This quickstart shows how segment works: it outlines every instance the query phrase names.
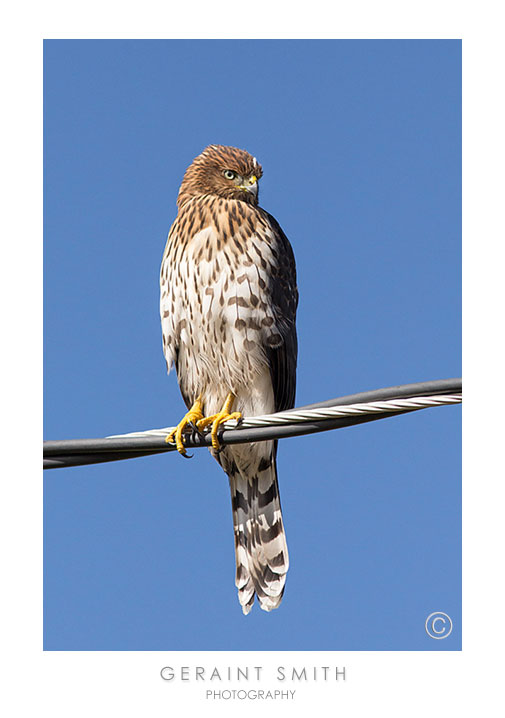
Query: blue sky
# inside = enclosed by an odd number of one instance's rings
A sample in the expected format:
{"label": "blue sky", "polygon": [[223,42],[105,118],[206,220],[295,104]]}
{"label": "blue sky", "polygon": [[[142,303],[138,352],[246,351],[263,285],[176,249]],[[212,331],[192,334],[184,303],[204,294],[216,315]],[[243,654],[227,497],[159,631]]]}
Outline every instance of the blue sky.
{"label": "blue sky", "polygon": [[[277,218],[293,245],[298,267],[298,405],[380,387],[460,375],[461,109],[461,45],[459,41],[46,41],[44,71],[45,211],[45,439],[96,437],[177,423],[184,409],[174,375],[166,376],[158,314],[158,272],[167,232],[175,216],[178,187],[187,164],[209,143],[231,144],[249,150],[263,165],[259,202]],[[453,650],[461,646],[461,516],[460,407],[443,407],[351,428],[280,442],[279,481],[291,562],[283,604],[269,615],[257,608],[244,618],[236,596],[231,508],[226,476],[203,449],[190,462],[172,454],[109,464],[44,472],[45,648],[49,650]],[[453,618],[453,634],[442,642],[428,638],[423,625],[432,611],[443,611]]]}

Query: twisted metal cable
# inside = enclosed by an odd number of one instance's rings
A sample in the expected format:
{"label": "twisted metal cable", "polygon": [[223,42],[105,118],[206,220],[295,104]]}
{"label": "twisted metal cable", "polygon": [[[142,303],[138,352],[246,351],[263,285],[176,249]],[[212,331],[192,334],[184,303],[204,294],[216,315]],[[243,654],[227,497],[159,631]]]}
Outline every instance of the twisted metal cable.
{"label": "twisted metal cable", "polygon": [[[225,444],[244,443],[297,436],[346,427],[431,407],[462,403],[461,379],[447,379],[392,387],[347,396],[275,414],[246,418],[241,422],[230,421],[220,431],[220,443]],[[174,427],[110,436],[102,439],[82,439],[44,442],[44,468],[57,468],[90,464],[151,455],[175,450],[175,446],[165,442],[165,438]],[[194,432],[185,436],[185,444],[189,449],[211,445],[210,432],[203,434]]]}
{"label": "twisted metal cable", "polygon": [[[265,415],[250,417],[238,421],[234,419],[223,423],[222,428],[225,432],[231,429],[241,429],[268,426],[276,426],[319,421],[339,417],[398,412],[404,413],[424,408],[462,403],[462,393],[421,397],[406,399],[400,399],[377,402],[359,403],[341,406],[337,406],[320,409],[291,410]],[[160,428],[105,437],[110,439],[127,437],[138,438],[155,436],[164,438],[173,431],[175,427]],[[209,427],[206,433],[211,433]]]}

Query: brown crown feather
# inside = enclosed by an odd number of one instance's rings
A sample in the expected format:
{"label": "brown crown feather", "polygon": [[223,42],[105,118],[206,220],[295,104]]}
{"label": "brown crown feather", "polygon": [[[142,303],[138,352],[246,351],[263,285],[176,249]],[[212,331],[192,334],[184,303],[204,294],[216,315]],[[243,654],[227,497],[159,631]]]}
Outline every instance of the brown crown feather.
{"label": "brown crown feather", "polygon": [[262,167],[249,152],[231,146],[209,145],[193,161],[186,171],[180,188],[177,203],[180,208],[189,198],[210,194],[227,199],[239,199],[255,205],[259,202],[254,194],[240,189],[229,180],[224,177],[224,170],[231,170],[246,178],[254,174],[259,179],[262,175]]}

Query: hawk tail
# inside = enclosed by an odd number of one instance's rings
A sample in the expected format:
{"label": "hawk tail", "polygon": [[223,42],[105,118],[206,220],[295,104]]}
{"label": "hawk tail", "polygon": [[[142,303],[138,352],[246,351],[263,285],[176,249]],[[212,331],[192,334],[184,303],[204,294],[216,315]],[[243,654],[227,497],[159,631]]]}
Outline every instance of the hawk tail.
{"label": "hawk tail", "polygon": [[289,562],[278,488],[274,442],[265,442],[258,446],[252,462],[250,455],[243,469],[237,455],[232,461],[221,462],[228,475],[231,491],[235,544],[236,566],[236,584],[238,591],[238,597],[244,614],[248,614],[253,606],[255,594],[262,609],[268,611],[278,607],[282,599]]}

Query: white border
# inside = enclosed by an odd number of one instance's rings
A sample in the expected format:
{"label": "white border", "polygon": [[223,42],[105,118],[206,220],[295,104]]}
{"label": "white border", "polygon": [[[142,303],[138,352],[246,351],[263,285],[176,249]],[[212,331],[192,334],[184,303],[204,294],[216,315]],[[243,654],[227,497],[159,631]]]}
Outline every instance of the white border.
{"label": "white border", "polygon": [[[5,715],[98,716],[166,716],[169,711],[199,709],[212,716],[238,710],[245,714],[258,709],[259,702],[202,704],[194,684],[167,685],[158,676],[162,665],[217,665],[294,663],[347,666],[346,681],[330,688],[312,683],[294,705],[275,703],[276,712],[334,711],[346,716],[385,715],[391,716],[454,715],[463,711],[495,716],[503,702],[501,695],[501,648],[503,637],[503,535],[504,489],[502,412],[495,408],[503,365],[503,166],[503,42],[497,2],[483,2],[471,13],[462,2],[360,2],[336,4],[329,17],[326,2],[314,1],[297,9],[292,2],[192,3],[185,12],[181,4],[102,2],[29,2],[10,7],[0,47],[4,106],[2,114],[2,197],[4,204],[2,294],[4,337],[9,337],[2,353],[2,372],[10,409],[2,411],[3,449],[13,459],[11,467],[3,461],[1,544],[3,548],[2,641],[7,662],[2,675],[9,707]],[[464,38],[464,385],[464,652],[372,653],[239,654],[91,653],[42,653],[42,586],[40,437],[41,433],[41,231],[42,221],[41,67],[42,38],[177,37]],[[28,416],[33,429],[29,437],[22,429]]]}

